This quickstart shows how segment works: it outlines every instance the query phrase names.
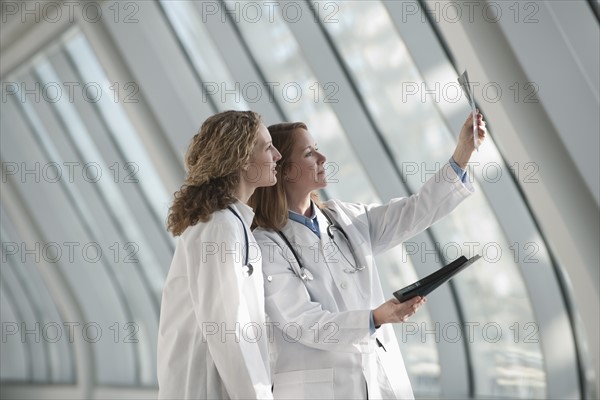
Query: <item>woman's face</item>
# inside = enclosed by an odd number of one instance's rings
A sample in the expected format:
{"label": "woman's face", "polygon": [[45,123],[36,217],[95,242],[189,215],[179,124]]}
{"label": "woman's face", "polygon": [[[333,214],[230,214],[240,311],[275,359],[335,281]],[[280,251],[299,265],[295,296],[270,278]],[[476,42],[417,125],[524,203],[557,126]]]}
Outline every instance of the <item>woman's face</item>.
{"label": "woman's face", "polygon": [[309,192],[326,187],[327,183],[324,165],[326,157],[318,151],[318,148],[313,138],[307,130],[300,128],[293,133],[295,141],[288,163],[287,169],[284,173],[284,177],[286,190],[292,189],[296,192]]}
{"label": "woman's face", "polygon": [[259,127],[258,140],[252,152],[249,163],[244,167],[242,173],[243,179],[250,183],[255,187],[273,186],[277,181],[275,168],[277,161],[281,159],[281,155],[278,151],[272,144],[271,136],[265,125],[261,123]]}

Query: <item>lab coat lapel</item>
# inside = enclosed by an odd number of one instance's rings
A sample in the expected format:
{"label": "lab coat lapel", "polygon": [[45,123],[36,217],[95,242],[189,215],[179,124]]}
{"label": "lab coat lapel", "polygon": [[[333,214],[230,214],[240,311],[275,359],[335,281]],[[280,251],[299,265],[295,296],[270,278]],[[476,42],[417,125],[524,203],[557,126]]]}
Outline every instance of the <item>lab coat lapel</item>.
{"label": "lab coat lapel", "polygon": [[[365,264],[365,258],[361,249],[367,244],[362,236],[358,234],[355,228],[347,225],[342,227],[348,236],[350,244],[353,248],[358,259],[355,261],[348,247],[348,243],[340,231],[334,233],[335,238],[335,242],[328,236],[327,229],[330,223],[321,210],[317,212],[319,225],[321,232],[321,247],[324,251],[323,259],[327,260],[326,265],[330,272],[346,304],[348,309],[356,309],[362,302],[359,297],[364,299],[368,296],[371,278],[370,275],[373,270],[369,264]],[[353,270],[353,266],[340,254],[340,249],[344,250],[344,254],[355,266],[367,265],[367,268],[361,271],[351,272],[345,272]],[[336,218],[334,214],[330,212],[331,220],[337,227],[341,227]]]}
{"label": "lab coat lapel", "polygon": [[230,205],[244,221],[246,227],[250,227],[252,223],[254,217],[254,213],[252,208],[238,200]]}
{"label": "lab coat lapel", "polygon": [[[346,234],[357,258],[356,263],[357,266],[367,266],[364,270],[351,273],[344,272],[342,268],[336,268],[336,274],[340,280],[353,283],[353,290],[342,291],[347,293],[349,304],[354,304],[357,300],[357,291],[363,299],[368,297],[372,289],[373,275],[378,273],[373,266],[373,257],[371,251],[369,242],[365,240],[365,237],[350,220],[343,213],[339,213],[334,209],[327,209],[328,214],[335,225],[341,228]],[[322,231],[322,240],[328,240],[326,229],[328,221],[321,211],[319,214],[319,225],[325,228]],[[346,256],[352,261],[351,253]]]}
{"label": "lab coat lapel", "polygon": [[[333,208],[328,208],[327,211],[335,224],[346,232],[347,235],[356,255],[361,260],[357,261],[362,265],[366,265],[368,269],[373,266],[373,255],[372,255],[370,243],[365,240],[365,235],[362,234],[347,216],[343,213],[339,213],[337,209]],[[321,217],[324,221],[326,227],[328,223],[326,217],[322,214]],[[321,224],[321,218],[318,223]]]}

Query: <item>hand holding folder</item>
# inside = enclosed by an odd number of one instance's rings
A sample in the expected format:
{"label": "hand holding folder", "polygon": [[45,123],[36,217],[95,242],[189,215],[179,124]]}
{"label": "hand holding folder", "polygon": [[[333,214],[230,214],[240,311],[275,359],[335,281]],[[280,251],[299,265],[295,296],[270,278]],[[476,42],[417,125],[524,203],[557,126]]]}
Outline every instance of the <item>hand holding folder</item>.
{"label": "hand holding folder", "polygon": [[468,260],[465,256],[462,256],[445,266],[420,280],[393,293],[396,298],[401,302],[404,302],[414,297],[419,296],[424,297],[441,285],[482,257],[480,255],[476,255]]}

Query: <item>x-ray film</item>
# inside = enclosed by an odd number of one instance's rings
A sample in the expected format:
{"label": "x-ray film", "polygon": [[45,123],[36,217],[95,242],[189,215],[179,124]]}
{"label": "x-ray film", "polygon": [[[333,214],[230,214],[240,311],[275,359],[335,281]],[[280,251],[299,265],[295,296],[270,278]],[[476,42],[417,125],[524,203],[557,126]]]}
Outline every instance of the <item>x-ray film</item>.
{"label": "x-ray film", "polygon": [[468,101],[471,108],[472,113],[473,129],[473,135],[474,147],[478,150],[479,145],[478,136],[477,121],[477,117],[475,101],[474,94],[471,87],[469,80],[467,71],[466,70],[458,77],[458,81]]}

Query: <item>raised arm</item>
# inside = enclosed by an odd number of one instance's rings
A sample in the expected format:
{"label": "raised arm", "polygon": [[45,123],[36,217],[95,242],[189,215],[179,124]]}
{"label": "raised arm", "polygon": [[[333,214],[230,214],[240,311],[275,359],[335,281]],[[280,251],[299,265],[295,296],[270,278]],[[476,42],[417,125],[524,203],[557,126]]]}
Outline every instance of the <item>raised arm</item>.
{"label": "raised arm", "polygon": [[[474,191],[472,184],[467,179],[463,181],[449,161],[441,167],[420,189],[417,193],[411,196],[393,199],[386,204],[366,205],[345,203],[337,201],[332,201],[332,208],[334,212],[338,207],[349,219],[348,223],[353,225],[370,241],[373,253],[377,254],[390,249],[421,232],[449,213]],[[456,148],[452,158],[460,168],[465,169],[474,149],[472,135],[472,120],[469,116],[461,130]],[[487,131],[480,113],[478,117],[479,137],[480,142],[484,141]]]}

